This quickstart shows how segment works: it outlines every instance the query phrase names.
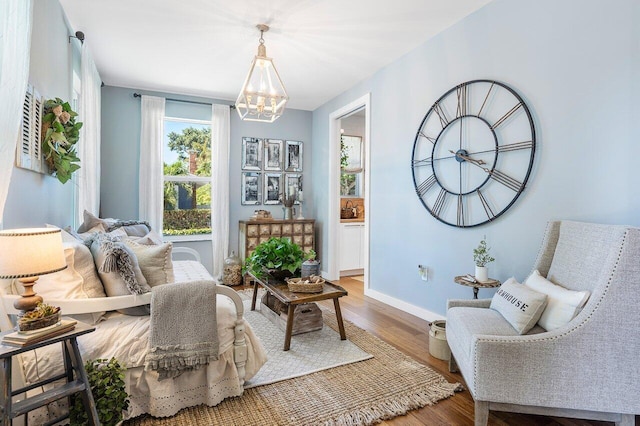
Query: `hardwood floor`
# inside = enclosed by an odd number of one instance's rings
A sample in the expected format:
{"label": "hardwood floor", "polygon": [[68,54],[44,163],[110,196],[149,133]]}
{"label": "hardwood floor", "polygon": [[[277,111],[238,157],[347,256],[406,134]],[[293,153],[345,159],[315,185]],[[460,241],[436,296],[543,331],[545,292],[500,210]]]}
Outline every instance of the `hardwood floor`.
{"label": "hardwood floor", "polygon": [[[363,295],[363,282],[353,278],[343,278],[338,283],[348,291],[349,295],[340,299],[341,310],[344,318],[375,335],[420,362],[433,368],[450,381],[464,383],[461,374],[448,372],[448,363],[431,356],[428,350],[428,322]],[[398,426],[439,425],[455,425],[466,426],[474,424],[474,403],[468,391],[463,391],[448,399],[439,402],[433,406],[411,411],[407,415],[383,422],[382,424]],[[489,425],[515,425],[519,426],[542,425],[584,426],[589,425],[613,425],[613,423],[499,412],[490,412]],[[636,425],[640,426],[640,419],[636,416]],[[328,302],[327,306],[331,307],[332,303]]]}

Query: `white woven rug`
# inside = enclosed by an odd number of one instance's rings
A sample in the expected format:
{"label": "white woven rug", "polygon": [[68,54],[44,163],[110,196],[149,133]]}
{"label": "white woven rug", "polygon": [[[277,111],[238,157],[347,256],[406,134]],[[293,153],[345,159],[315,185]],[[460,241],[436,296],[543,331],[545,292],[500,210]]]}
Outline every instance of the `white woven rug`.
{"label": "white woven rug", "polygon": [[250,324],[256,334],[260,339],[267,353],[268,361],[252,379],[246,382],[245,388],[251,388],[305,375],[315,372],[372,358],[373,356],[363,351],[348,340],[340,340],[339,334],[325,324],[322,330],[299,334],[292,336],[290,351],[283,351],[284,339],[284,333],[267,318],[260,313],[260,298],[257,300],[256,311],[250,311],[251,300],[244,300],[245,318]]}

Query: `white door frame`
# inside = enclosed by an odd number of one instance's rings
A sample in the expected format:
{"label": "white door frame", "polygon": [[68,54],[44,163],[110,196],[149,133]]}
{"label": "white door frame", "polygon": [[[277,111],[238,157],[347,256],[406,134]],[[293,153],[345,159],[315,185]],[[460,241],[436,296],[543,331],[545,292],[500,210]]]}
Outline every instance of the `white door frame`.
{"label": "white door frame", "polygon": [[335,111],[329,115],[329,141],[328,184],[329,192],[328,196],[327,229],[327,271],[329,280],[336,280],[340,278],[339,270],[340,248],[339,240],[340,236],[340,138],[340,120],[356,110],[365,108],[364,169],[364,209],[365,213],[364,228],[364,288],[369,289],[369,227],[371,212],[369,207],[370,201],[370,154],[371,150],[370,127],[371,95],[368,93]]}

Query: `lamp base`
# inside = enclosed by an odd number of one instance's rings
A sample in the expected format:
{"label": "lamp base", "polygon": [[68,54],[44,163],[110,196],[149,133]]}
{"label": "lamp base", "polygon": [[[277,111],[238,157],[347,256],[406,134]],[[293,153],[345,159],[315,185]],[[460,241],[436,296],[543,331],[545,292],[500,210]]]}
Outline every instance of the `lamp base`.
{"label": "lamp base", "polygon": [[24,312],[32,310],[36,308],[38,304],[43,302],[43,298],[34,292],[33,287],[35,283],[39,277],[34,277],[24,278],[18,279],[24,288],[24,292],[21,298],[14,301],[14,308],[15,308]]}

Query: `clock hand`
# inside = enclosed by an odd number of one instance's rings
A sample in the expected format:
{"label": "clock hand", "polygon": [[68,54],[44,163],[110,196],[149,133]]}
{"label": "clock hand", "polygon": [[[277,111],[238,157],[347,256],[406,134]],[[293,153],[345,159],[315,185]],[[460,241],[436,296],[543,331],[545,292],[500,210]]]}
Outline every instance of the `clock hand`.
{"label": "clock hand", "polygon": [[449,150],[449,151],[457,157],[461,158],[484,169],[485,168],[480,166],[487,163],[482,160],[480,160],[472,158],[466,155]]}

